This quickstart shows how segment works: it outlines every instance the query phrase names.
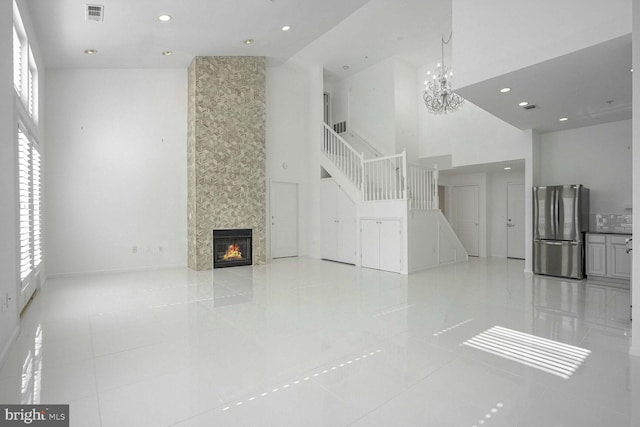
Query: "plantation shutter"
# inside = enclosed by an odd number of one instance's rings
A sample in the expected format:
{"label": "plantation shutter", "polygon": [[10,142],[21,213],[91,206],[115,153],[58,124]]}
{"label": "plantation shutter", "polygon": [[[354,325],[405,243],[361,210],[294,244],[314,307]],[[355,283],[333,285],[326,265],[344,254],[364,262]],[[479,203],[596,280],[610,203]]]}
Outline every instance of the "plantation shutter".
{"label": "plantation shutter", "polygon": [[19,189],[19,222],[20,244],[20,275],[21,281],[24,281],[32,271],[33,260],[32,253],[32,234],[33,230],[32,215],[31,182],[32,173],[31,166],[31,150],[30,143],[23,131],[19,128],[18,135],[18,167]]}
{"label": "plantation shutter", "polygon": [[41,197],[41,157],[37,145],[32,145],[32,172],[33,180],[32,182],[33,212],[32,216],[33,220],[33,246],[34,266],[38,268],[42,260],[42,247],[41,240],[42,230],[41,226],[42,222]]}
{"label": "plantation shutter", "polygon": [[13,79],[16,92],[21,96],[22,82],[22,47],[21,42],[16,29],[15,24],[13,27],[13,58],[14,74]]}

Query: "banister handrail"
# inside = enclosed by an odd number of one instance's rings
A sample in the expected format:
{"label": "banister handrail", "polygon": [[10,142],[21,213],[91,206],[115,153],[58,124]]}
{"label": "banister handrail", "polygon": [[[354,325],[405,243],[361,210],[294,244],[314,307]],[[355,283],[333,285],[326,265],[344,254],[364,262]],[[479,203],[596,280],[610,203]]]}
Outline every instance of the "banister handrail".
{"label": "banister handrail", "polygon": [[372,152],[375,157],[383,157],[383,154],[371,144],[356,131],[352,129],[347,129],[345,133],[347,133],[356,138]]}
{"label": "banister handrail", "polygon": [[377,201],[408,200],[410,209],[438,209],[438,170],[407,162],[406,148],[402,153],[364,160],[364,153],[359,153],[345,140],[324,122],[324,137],[321,150],[330,162],[360,189],[363,201]]}
{"label": "banister handrail", "polygon": [[382,157],[378,157],[370,159],[363,160],[364,163],[369,163],[382,161],[392,159],[398,158],[402,158],[403,156],[402,152],[401,154],[396,154]]}
{"label": "banister handrail", "polygon": [[329,132],[332,136],[339,140],[342,144],[355,155],[361,158],[362,159],[364,159],[364,154],[357,151],[343,138],[337,133],[328,125],[325,123],[323,123],[325,130]]}

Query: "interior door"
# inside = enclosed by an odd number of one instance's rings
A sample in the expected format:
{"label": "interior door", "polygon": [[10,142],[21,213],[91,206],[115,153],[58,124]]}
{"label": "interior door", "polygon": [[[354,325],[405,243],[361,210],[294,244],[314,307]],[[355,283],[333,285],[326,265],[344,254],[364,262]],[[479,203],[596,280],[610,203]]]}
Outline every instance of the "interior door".
{"label": "interior door", "polygon": [[356,258],[356,208],[355,204],[343,190],[339,188],[337,190],[337,212],[338,216],[337,241],[337,249],[338,261],[351,264],[355,264]]}
{"label": "interior door", "polygon": [[338,223],[337,216],[337,193],[338,187],[333,179],[325,179],[321,181],[320,189],[321,197],[321,230],[322,234],[321,239],[321,257],[324,259],[337,260]]}
{"label": "interior door", "polygon": [[361,220],[360,225],[361,233],[360,237],[361,247],[360,253],[361,257],[361,266],[369,268],[378,269],[380,268],[380,251],[379,247],[380,243],[380,234],[379,221],[367,219],[368,220]]}
{"label": "interior door", "polygon": [[479,256],[479,186],[473,185],[467,186],[453,186],[452,207],[453,228],[469,256]]}
{"label": "interior door", "polygon": [[507,184],[507,257],[512,258],[525,259],[525,193],[523,184]]}
{"label": "interior door", "polygon": [[383,220],[379,222],[379,250],[380,256],[379,266],[380,270],[400,273],[401,268],[402,258],[402,239],[400,221],[396,220]]}
{"label": "interior door", "polygon": [[296,183],[278,182],[272,182],[271,187],[271,200],[270,204],[271,216],[271,258],[293,257],[298,256],[298,186]]}

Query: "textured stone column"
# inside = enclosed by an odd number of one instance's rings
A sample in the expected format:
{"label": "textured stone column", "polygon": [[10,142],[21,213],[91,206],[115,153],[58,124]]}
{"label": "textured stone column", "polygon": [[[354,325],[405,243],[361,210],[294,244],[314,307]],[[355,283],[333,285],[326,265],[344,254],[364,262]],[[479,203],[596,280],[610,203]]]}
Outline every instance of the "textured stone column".
{"label": "textured stone column", "polygon": [[266,82],[264,57],[195,57],[188,70],[188,261],[190,268],[197,270],[212,269],[212,230],[228,228],[251,228],[253,232],[253,264],[265,263],[266,257],[266,185],[265,176],[266,154],[265,146]]}

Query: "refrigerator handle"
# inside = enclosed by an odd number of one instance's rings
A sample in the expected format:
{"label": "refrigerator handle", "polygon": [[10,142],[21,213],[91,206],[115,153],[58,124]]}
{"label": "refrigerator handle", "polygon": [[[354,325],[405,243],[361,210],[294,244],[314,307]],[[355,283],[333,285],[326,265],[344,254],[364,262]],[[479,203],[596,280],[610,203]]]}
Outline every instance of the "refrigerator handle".
{"label": "refrigerator handle", "polygon": [[557,237],[557,233],[558,215],[559,215],[558,208],[558,193],[556,188],[554,187],[552,191],[552,195],[551,200],[552,198],[551,221],[551,232],[553,236]]}

